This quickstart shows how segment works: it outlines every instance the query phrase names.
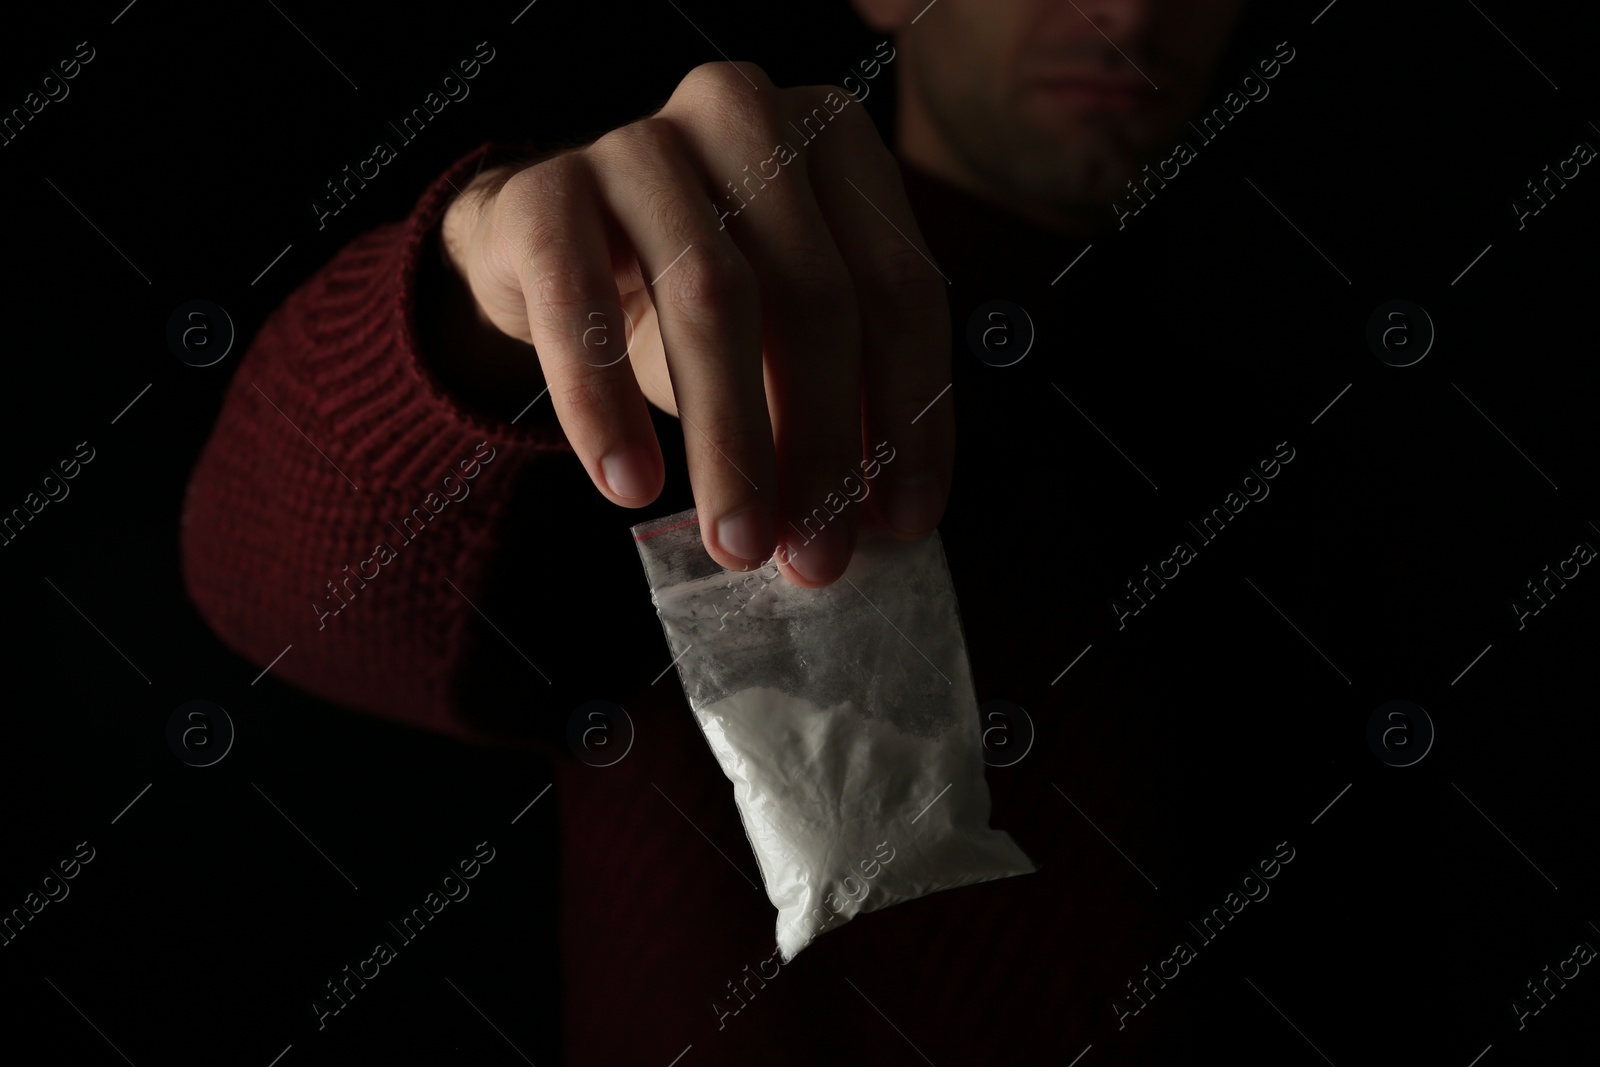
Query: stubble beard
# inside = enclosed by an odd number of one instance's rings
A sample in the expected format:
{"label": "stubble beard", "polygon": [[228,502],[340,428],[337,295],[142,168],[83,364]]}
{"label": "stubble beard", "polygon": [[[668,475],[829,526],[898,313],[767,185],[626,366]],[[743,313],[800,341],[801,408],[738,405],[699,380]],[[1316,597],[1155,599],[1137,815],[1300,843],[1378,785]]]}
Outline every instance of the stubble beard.
{"label": "stubble beard", "polygon": [[1126,130],[1112,117],[1084,116],[1070,128],[1045,130],[1016,118],[1022,112],[1002,101],[998,106],[969,97],[926,98],[930,119],[965,170],[979,183],[984,197],[1026,215],[1096,223],[1112,219],[1110,204],[1125,192],[1125,184],[1139,172],[1140,153]]}

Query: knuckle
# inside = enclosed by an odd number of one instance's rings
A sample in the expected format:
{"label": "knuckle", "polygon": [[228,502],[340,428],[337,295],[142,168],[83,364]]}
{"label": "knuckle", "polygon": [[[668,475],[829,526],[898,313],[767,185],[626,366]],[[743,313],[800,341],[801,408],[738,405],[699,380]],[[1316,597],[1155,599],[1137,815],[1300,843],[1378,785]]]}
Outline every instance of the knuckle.
{"label": "knuckle", "polygon": [[518,280],[534,303],[559,307],[574,304],[585,299],[585,257],[594,253],[575,241],[571,215],[574,189],[588,180],[587,164],[574,155],[566,155],[522,171],[507,183],[508,190],[516,183],[513,193],[498,198],[492,226],[501,269]]}
{"label": "knuckle", "polygon": [[827,320],[856,318],[859,314],[855,282],[839,256],[827,250],[812,246],[794,250],[785,254],[790,271],[783,284],[786,300],[806,309],[808,317]]}
{"label": "knuckle", "polygon": [[504,212],[542,214],[543,206],[561,197],[577,183],[586,179],[587,170],[579,153],[564,153],[515,173],[506,181],[495,201],[496,207]]}
{"label": "knuckle", "polygon": [[546,260],[570,259],[577,250],[572,247],[569,215],[573,192],[578,182],[585,180],[583,164],[572,157],[563,157],[521,172],[511,180],[496,202],[491,231],[515,258],[514,269],[520,277],[531,267],[530,260],[538,260],[542,270]]}
{"label": "knuckle", "polygon": [[738,255],[729,251],[696,245],[684,254],[682,259],[661,278],[657,287],[663,298],[693,322],[703,323],[725,317],[741,306],[747,306],[758,299],[758,287],[752,268]]}
{"label": "knuckle", "polygon": [[552,390],[559,399],[560,407],[568,415],[561,421],[575,420],[583,423],[602,422],[611,411],[609,385],[601,374],[573,370]]}
{"label": "knuckle", "polygon": [[632,143],[632,134],[627,126],[621,126],[606,132],[592,142],[583,150],[585,154],[595,158],[597,162],[609,159],[627,150]]}
{"label": "knuckle", "polygon": [[679,140],[674,126],[668,121],[656,116],[650,116],[630,124],[625,128],[631,135],[634,145],[652,157],[661,157],[677,151],[679,147]]}
{"label": "knuckle", "polygon": [[810,417],[794,420],[794,425],[785,427],[783,433],[781,462],[787,474],[799,474],[810,479],[820,476],[831,482],[831,472],[851,467],[853,458],[859,458],[861,400],[859,389],[852,385],[836,396],[830,413],[814,412]]}
{"label": "knuckle", "polygon": [[536,303],[561,305],[582,300],[585,274],[582,257],[584,252],[573,239],[570,229],[548,215],[533,215],[522,224],[521,247],[507,249],[515,257],[514,270],[521,283]]}
{"label": "knuckle", "polygon": [[[760,454],[760,449],[772,450],[772,438],[758,420],[741,419],[724,415],[714,415],[709,418],[701,418],[695,424],[705,432],[703,437],[699,434],[692,435],[715,460],[719,477],[725,472],[732,480],[742,480],[737,472],[729,468],[723,457],[743,457],[747,462]],[[747,464],[737,464],[748,470]]]}
{"label": "knuckle", "polygon": [[701,236],[706,219],[699,214],[701,201],[693,190],[666,176],[657,174],[641,179],[635,187],[635,194],[652,229],[674,244],[687,245]]}
{"label": "knuckle", "polygon": [[634,165],[655,163],[678,151],[678,140],[670,122],[655,116],[650,116],[609,131],[590,146],[592,151],[602,156],[618,156]]}
{"label": "knuckle", "polygon": [[733,63],[724,61],[707,63],[693,69],[683,80],[669,103],[684,106],[692,112],[710,114],[732,134],[748,135],[754,131],[766,131],[772,126],[767,113],[767,101],[776,95],[776,88],[764,70],[756,64],[747,62]]}
{"label": "knuckle", "polygon": [[686,89],[693,95],[705,94],[716,97],[748,98],[754,96],[759,90],[774,88],[773,82],[761,66],[750,61],[711,61],[693,68],[680,82],[680,89]]}
{"label": "knuckle", "polygon": [[587,287],[585,271],[571,255],[562,255],[558,246],[542,256],[538,267],[531,270],[524,284],[529,298],[530,310],[549,322],[565,320],[572,313],[593,302],[594,296]]}
{"label": "knuckle", "polygon": [[940,275],[918,250],[905,242],[898,239],[883,246],[876,259],[877,267],[871,274],[868,289],[870,299],[896,315],[919,321],[925,321],[931,313],[948,316],[948,287]]}

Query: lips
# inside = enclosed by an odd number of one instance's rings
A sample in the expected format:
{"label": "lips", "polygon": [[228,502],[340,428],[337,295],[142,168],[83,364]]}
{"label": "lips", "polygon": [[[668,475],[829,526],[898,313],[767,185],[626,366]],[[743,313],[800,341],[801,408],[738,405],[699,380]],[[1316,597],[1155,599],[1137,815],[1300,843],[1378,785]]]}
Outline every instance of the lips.
{"label": "lips", "polygon": [[1114,112],[1127,112],[1142,106],[1150,99],[1152,91],[1146,82],[1077,76],[1045,76],[1028,80],[1029,88],[1078,109]]}

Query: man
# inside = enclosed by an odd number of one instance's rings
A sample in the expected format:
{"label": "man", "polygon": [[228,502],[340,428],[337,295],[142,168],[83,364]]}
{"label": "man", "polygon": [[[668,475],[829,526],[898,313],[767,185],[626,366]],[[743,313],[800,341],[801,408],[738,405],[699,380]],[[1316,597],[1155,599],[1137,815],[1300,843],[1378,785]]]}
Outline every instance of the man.
{"label": "man", "polygon": [[[1294,446],[1260,416],[1268,356],[1252,349],[1222,361],[1181,349],[1186,329],[1217,331],[1215,292],[1187,290],[1204,203],[1129,224],[1131,189],[1185,134],[1188,117],[1221,93],[1211,81],[1238,2],[858,0],[860,14],[894,42],[871,62],[894,71],[900,101],[892,155],[846,87],[778,88],[753,63],[712,63],[690,70],[661,110],[576,150],[497,163],[488,145],[456,163],[407,219],[356,240],[277,312],[257,338],[192,480],[183,551],[191,594],[223,639],[262,665],[296,642],[274,673],[330,700],[463,737],[525,736],[556,750],[570,709],[598,697],[627,706],[640,734],[634,754],[604,771],[562,762],[565,1042],[572,1062],[668,1062],[687,1044],[706,1062],[817,1063],[875,1048],[875,1063],[916,1059],[888,1029],[905,1027],[943,1063],[1068,1054],[1123,1029],[1127,1062],[1175,1032],[1133,1017],[1140,966],[1171,955],[1184,884],[1201,884],[1234,855],[1202,856],[1197,827],[1222,817],[1250,851],[1271,821],[1229,807],[1253,788],[1270,798],[1283,775],[1267,769],[1200,798],[1184,792],[1183,753],[1205,766],[1186,701],[1216,685],[1216,648],[1183,636],[1212,596],[1203,579],[1138,574],[1174,517],[1124,447],[1199,500],[1244,460],[1293,469]],[[775,978],[770,968],[772,909],[755,885],[727,789],[672,684],[619,505],[661,513],[693,503],[712,557],[738,570],[775,557],[788,581],[817,588],[840,578],[863,521],[915,538],[938,527],[960,598],[979,699],[1003,697],[1033,711],[1033,754],[992,774],[994,825],[1012,831],[1041,872],[877,912],[820,941]],[[896,449],[871,496],[812,533],[805,520],[876,441]],[[1258,663],[1230,691],[1248,705],[1308,666]],[[966,344],[979,303],[996,297],[1029,315],[1036,347],[1013,310]],[[1165,316],[1129,322],[1155,291]],[[1117,644],[1116,634],[1144,625],[1146,645]],[[1082,386],[1098,399],[1088,415],[1072,398]],[[1123,412],[1108,434],[1089,415]]]}
{"label": "man", "polygon": [[[749,65],[714,63],[693,70],[658,113],[542,164],[494,169],[454,201],[443,222],[444,250],[471,294],[472,311],[446,327],[463,377],[483,387],[536,384],[526,372],[537,366],[567,437],[602,495],[627,507],[649,504],[663,487],[663,459],[648,423],[645,401],[689,421],[688,464],[705,544],[718,563],[747,569],[777,554],[786,576],[803,585],[827,585],[846,567],[858,525],[852,512],[802,548],[795,530],[862,453],[861,439],[892,434],[902,459],[886,477],[873,510],[895,532],[921,537],[935,526],[948,497],[953,451],[952,404],[917,414],[949,381],[944,279],[928,257],[894,162],[849,92],[778,88]],[[876,28],[899,35],[899,155],[910,166],[1050,229],[1077,236],[1107,228],[1111,204],[1157,149],[1167,145],[1199,102],[1240,3],[1159,4],[1139,1],[1084,5],[946,3],[922,20],[913,3],[861,2],[860,11]],[[767,179],[748,162],[784,154],[798,121],[819,123],[802,160]],[[626,335],[629,360],[610,358]]]}

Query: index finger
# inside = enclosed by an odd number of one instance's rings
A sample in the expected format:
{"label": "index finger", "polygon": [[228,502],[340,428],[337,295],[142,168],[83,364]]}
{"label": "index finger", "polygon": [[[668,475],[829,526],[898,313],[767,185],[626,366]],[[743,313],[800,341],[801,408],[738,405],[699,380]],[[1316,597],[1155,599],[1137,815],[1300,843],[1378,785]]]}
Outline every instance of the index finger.
{"label": "index finger", "polygon": [[726,232],[716,227],[708,183],[685,151],[671,122],[651,117],[606,135],[588,149],[605,164],[596,168],[605,201],[636,254],[654,304],[679,418],[685,423],[686,458],[704,542],[713,559],[729,568],[752,569],[771,556],[775,542],[776,456],[764,389],[759,292],[754,272]]}

